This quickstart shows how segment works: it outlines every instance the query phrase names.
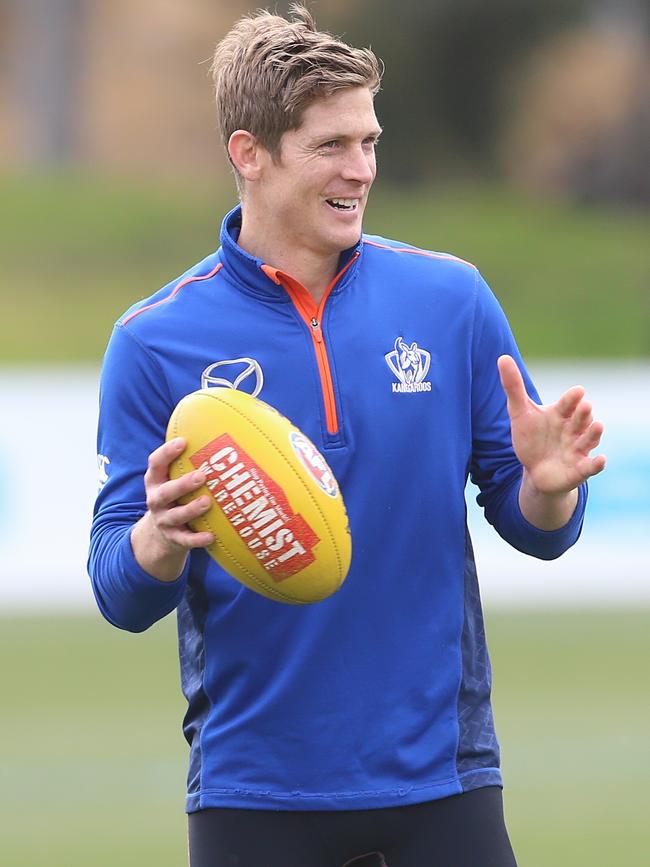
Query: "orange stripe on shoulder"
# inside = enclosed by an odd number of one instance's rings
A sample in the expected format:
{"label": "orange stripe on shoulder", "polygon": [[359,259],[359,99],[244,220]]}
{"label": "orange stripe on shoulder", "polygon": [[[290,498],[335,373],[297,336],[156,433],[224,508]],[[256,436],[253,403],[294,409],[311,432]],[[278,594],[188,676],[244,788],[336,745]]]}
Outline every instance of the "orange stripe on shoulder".
{"label": "orange stripe on shoulder", "polygon": [[397,252],[409,253],[435,259],[454,261],[467,265],[477,270],[476,265],[461,258],[450,254],[435,253],[414,248],[406,247],[395,247],[364,239],[363,243],[377,248],[391,250]]}
{"label": "orange stripe on shoulder", "polygon": [[157,301],[136,310],[130,314],[122,321],[121,325],[126,325],[133,319],[142,313],[166,303],[172,300],[180,292],[182,288],[192,282],[207,280],[216,275],[223,267],[222,263],[218,263],[208,274],[197,276],[191,276],[186,278],[176,285],[169,295]]}

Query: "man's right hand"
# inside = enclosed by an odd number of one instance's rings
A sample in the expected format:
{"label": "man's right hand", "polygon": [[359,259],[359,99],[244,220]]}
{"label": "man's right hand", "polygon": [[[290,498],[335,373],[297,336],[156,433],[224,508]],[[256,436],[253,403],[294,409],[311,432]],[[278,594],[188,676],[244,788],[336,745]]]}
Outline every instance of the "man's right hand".
{"label": "man's right hand", "polygon": [[178,499],[197,490],[205,483],[205,475],[199,471],[193,471],[175,480],[169,479],[169,468],[174,459],[180,455],[186,446],[184,438],[175,438],[156,449],[149,457],[148,468],[144,477],[147,511],[132,529],[131,542],[136,561],[148,573],[159,580],[169,582],[177,579],[182,573],[189,550],[208,546],[214,542],[214,535],[209,532],[194,532],[188,525],[189,521],[207,512],[211,504],[210,496],[205,495],[184,505],[177,505]]}

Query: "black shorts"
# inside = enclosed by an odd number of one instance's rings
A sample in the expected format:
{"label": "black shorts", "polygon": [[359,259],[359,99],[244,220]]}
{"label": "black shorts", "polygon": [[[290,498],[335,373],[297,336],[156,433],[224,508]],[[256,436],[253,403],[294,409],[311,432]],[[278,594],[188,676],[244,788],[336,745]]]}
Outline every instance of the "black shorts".
{"label": "black shorts", "polygon": [[190,867],[345,867],[453,867],[517,867],[504,822],[501,789],[497,787],[486,787],[452,797],[409,806],[382,809],[331,811],[246,810],[223,808],[202,810],[188,815]]}

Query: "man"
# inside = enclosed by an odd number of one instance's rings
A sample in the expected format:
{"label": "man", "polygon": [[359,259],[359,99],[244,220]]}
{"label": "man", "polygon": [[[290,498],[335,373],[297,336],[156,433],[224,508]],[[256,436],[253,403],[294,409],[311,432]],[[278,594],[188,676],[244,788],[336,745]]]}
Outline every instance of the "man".
{"label": "man", "polygon": [[[604,457],[589,457],[603,433],[578,387],[549,406],[540,406],[502,311],[475,267],[454,257],[362,234],[362,216],[376,171],[375,146],[381,131],[372,105],[381,79],[375,56],[317,31],[307,10],[294,6],[292,22],[264,12],[240,21],[217,47],[213,67],[221,129],[243,202],[224,219],[219,250],[124,315],[115,328],[104,363],[98,445],[109,473],[96,505],[89,568],[100,611],[117,626],[138,632],[177,608],[182,681],[189,705],[184,730],[191,747],[187,802],[191,867],[338,867],[368,853],[380,853],[388,867],[508,867],[515,863],[503,821],[498,749],[490,706],[490,672],[471,545],[466,529],[464,487],[470,473],[489,521],[514,547],[542,558],[555,558],[578,539],[585,508],[585,479],[603,469]],[[213,536],[191,531],[186,523],[209,508],[207,496],[181,506],[176,501],[204,483],[199,471],[170,482],[168,465],[185,448],[182,439],[161,445],[171,410],[181,397],[201,386],[226,382],[247,389],[282,411],[320,447],[339,480],[349,513],[353,545],[352,568],[340,592],[315,606],[283,606],[236,584],[203,551]]]}

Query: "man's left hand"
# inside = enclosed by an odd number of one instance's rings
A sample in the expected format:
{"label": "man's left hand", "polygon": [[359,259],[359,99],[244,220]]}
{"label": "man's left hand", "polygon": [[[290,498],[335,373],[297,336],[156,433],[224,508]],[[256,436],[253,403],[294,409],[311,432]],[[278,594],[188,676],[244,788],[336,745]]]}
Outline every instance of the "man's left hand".
{"label": "man's left hand", "polygon": [[524,468],[520,503],[525,516],[534,524],[544,529],[553,529],[566,523],[572,511],[567,514],[569,506],[575,506],[575,495],[567,498],[580,484],[604,469],[606,460],[603,454],[591,458],[589,453],[599,445],[603,431],[603,424],[593,420],[591,403],[584,398],[585,390],[580,385],[569,389],[553,404],[542,406],[535,403],[527,394],[522,376],[513,358],[503,354],[497,362],[502,385],[506,395],[514,451]]}

